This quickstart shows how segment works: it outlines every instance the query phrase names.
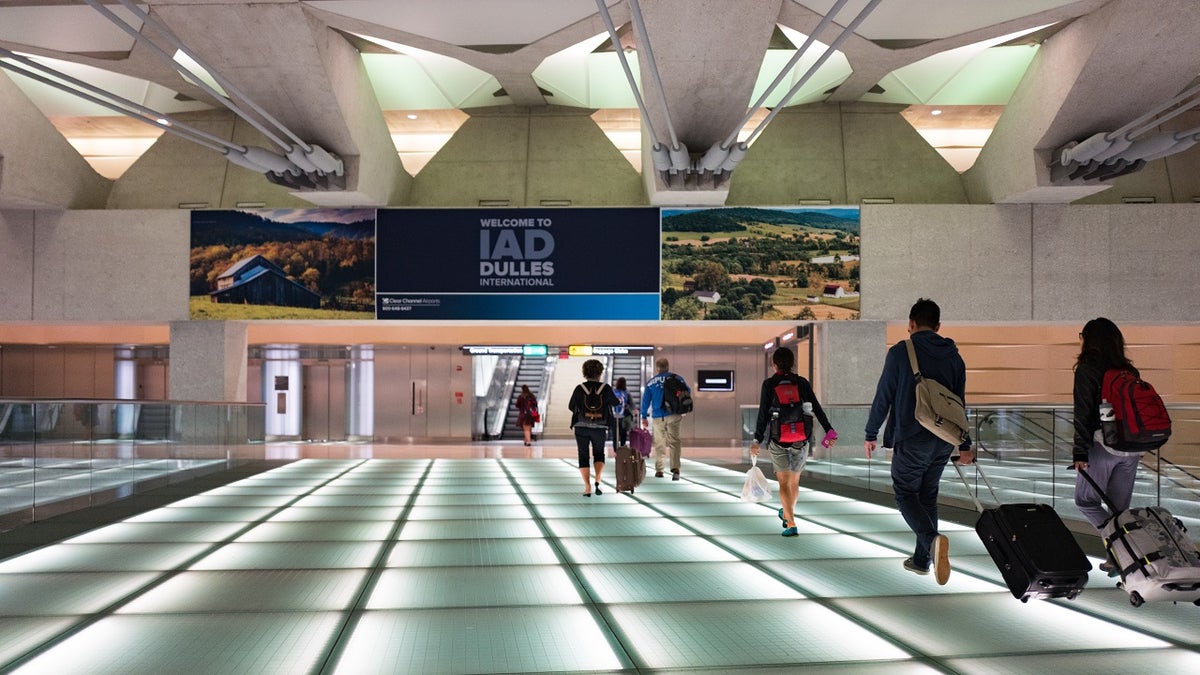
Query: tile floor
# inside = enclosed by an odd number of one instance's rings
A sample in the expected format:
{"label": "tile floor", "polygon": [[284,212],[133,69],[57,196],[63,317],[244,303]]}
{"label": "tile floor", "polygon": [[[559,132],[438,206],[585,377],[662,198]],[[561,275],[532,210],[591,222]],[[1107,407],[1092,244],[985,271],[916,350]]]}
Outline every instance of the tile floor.
{"label": "tile floor", "polygon": [[801,487],[799,537],[781,538],[775,505],[740,502],[741,473],[711,464],[685,459],[682,482],[651,478],[633,494],[615,494],[607,471],[602,494],[586,498],[573,459],[532,459],[303,459],[0,561],[0,671],[21,673],[339,673],[682,672],[1050,673],[1200,673],[1200,606],[1163,604],[1131,608],[1125,593],[1096,571],[1079,599],[1021,603],[1010,596],[970,527],[946,523],[955,571],[946,587],[900,569],[913,540],[895,509]]}

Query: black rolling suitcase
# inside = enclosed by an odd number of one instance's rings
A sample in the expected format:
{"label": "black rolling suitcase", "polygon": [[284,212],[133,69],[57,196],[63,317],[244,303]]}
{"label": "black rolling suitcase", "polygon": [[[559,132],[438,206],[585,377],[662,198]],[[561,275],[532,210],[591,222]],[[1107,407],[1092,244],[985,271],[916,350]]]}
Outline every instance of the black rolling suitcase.
{"label": "black rolling suitcase", "polygon": [[621,446],[616,449],[616,492],[634,492],[636,487],[642,484],[645,474],[645,458],[638,452],[628,446]]}
{"label": "black rolling suitcase", "polygon": [[[1060,598],[1074,599],[1085,587],[1092,565],[1072,535],[1053,508],[1044,504],[1000,504],[997,508],[984,509],[968,486],[968,491],[981,515],[975,526],[976,531],[999,570],[1014,597],[1026,602],[1031,598],[1039,599]],[[995,501],[999,501],[981,470],[979,474]],[[960,465],[954,464],[959,476],[967,484]]]}

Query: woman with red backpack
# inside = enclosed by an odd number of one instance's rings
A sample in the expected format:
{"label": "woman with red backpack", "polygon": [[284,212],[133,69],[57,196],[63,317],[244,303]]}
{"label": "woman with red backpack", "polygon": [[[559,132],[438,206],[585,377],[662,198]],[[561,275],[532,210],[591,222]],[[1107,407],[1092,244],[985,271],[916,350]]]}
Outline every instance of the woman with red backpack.
{"label": "woman with red backpack", "polygon": [[[1138,372],[1126,355],[1123,335],[1114,322],[1102,317],[1088,321],[1079,334],[1080,350],[1075,366],[1073,391],[1074,419],[1073,469],[1086,471],[1103,490],[1118,511],[1129,509],[1141,453],[1120,453],[1105,447],[1098,433],[1101,429],[1101,404],[1107,404],[1110,412],[1112,403],[1102,398],[1102,387],[1106,372],[1113,369],[1129,371],[1137,376]],[[1081,513],[1098,530],[1112,515],[1105,508],[1101,496],[1081,473],[1076,479],[1074,500]],[[1100,569],[1111,574],[1116,574],[1115,566],[1110,560],[1100,564]]]}
{"label": "woman with red backpack", "polygon": [[781,534],[785,537],[797,536],[798,532],[794,518],[801,474],[813,442],[813,415],[826,432],[821,442],[824,448],[833,448],[838,437],[807,379],[793,372],[796,357],[790,348],[782,347],[773,352],[772,361],[777,373],[763,381],[753,445],[749,448],[752,455],[758,456],[760,444],[766,441],[778,482],[781,506],[777,513],[783,527]]}

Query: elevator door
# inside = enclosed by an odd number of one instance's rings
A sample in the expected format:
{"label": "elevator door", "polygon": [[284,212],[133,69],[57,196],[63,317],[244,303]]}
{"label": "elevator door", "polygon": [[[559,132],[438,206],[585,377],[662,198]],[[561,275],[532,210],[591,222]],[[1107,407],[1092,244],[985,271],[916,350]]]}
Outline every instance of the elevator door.
{"label": "elevator door", "polygon": [[318,361],[303,364],[303,394],[301,428],[301,439],[315,441],[341,441],[346,439],[345,365],[343,361]]}

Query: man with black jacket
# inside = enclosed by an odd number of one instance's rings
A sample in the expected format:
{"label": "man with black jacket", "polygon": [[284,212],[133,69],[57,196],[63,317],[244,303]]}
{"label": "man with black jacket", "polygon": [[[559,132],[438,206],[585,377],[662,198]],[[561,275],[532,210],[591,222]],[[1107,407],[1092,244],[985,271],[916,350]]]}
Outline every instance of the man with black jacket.
{"label": "man with black jacket", "polygon": [[[923,427],[915,418],[915,380],[906,345],[901,341],[888,350],[865,429],[865,451],[869,459],[876,447],[879,428],[890,415],[894,419],[893,452],[891,471],[894,493],[899,511],[916,536],[916,544],[913,555],[902,563],[905,569],[920,575],[927,575],[932,564],[938,584],[946,584],[950,573],[948,539],[938,532],[937,500],[940,480],[946,464],[955,448]],[[965,365],[953,340],[940,336],[940,308],[933,300],[919,299],[910,310],[908,329],[922,376],[940,383],[965,401]],[[961,464],[973,461],[969,436],[959,447]]]}

